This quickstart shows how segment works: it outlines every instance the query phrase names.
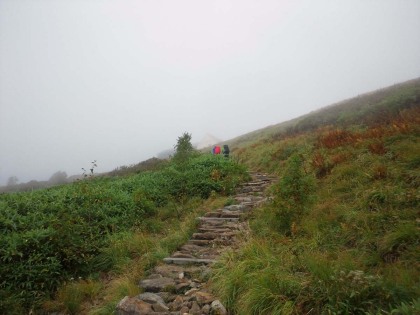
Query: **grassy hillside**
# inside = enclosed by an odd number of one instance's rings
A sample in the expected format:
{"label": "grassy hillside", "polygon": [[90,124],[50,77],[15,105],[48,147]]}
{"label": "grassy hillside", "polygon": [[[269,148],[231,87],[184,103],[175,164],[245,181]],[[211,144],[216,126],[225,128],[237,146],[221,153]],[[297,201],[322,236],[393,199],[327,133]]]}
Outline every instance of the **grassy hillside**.
{"label": "grassy hillside", "polygon": [[124,296],[139,294],[137,282],[152,265],[185,242],[195,227],[195,217],[201,212],[232,202],[229,195],[239,183],[247,178],[244,165],[251,169],[277,173],[280,182],[272,189],[273,201],[250,215],[251,232],[247,234],[239,251],[228,253],[216,267],[211,279],[213,287],[233,314],[415,314],[420,312],[420,247],[419,189],[420,169],[420,78],[333,105],[288,122],[265,128],[229,141],[233,159],[186,151],[172,161],[151,160],[128,167],[120,167],[107,176],[91,178],[71,184],[33,192],[0,195],[0,314],[41,314],[59,312],[67,314],[113,314],[117,302]]}
{"label": "grassy hillside", "polygon": [[289,121],[266,127],[225,142],[234,148],[245,147],[253,143],[261,141],[270,141],[270,139],[277,139],[300,133],[313,131],[324,126],[337,126],[341,128],[353,125],[372,125],[376,123],[384,124],[388,122],[400,111],[404,109],[419,105],[420,101],[420,78],[372,92],[333,104],[316,111]]}
{"label": "grassy hillside", "polygon": [[419,215],[420,151],[420,79],[355,98],[323,109],[287,123],[269,127],[233,140],[231,144],[235,156],[251,168],[277,173],[280,179],[272,191],[274,198],[272,203],[251,215],[251,234],[244,239],[241,250],[227,254],[217,267],[212,284],[234,314],[420,314],[420,219]]}

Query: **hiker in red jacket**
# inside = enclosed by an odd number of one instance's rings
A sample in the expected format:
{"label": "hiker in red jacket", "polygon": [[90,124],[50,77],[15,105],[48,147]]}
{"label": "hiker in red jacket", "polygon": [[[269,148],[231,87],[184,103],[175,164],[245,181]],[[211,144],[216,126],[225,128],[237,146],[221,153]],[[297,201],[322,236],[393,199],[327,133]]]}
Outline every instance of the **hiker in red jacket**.
{"label": "hiker in red jacket", "polygon": [[221,149],[220,146],[215,146],[213,150],[214,154],[220,154],[221,153]]}

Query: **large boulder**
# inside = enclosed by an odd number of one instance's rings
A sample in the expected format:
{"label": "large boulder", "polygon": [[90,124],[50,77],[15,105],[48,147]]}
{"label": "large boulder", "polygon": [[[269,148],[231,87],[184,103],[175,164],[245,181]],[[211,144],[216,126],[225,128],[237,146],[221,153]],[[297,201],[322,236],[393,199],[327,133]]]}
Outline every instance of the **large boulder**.
{"label": "large boulder", "polygon": [[140,300],[135,297],[130,297],[126,296],[119,302],[116,308],[115,315],[139,315],[146,314],[152,311],[152,305],[144,301]]}

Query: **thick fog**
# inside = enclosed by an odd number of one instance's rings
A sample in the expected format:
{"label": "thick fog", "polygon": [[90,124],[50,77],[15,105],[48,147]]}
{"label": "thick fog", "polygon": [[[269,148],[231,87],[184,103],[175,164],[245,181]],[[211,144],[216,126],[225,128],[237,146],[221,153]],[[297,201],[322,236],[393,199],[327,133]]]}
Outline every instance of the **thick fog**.
{"label": "thick fog", "polygon": [[351,0],[345,1],[251,0],[149,0],[0,0],[0,184],[5,184],[11,176],[16,176],[20,182],[49,179],[54,172],[61,171],[69,175],[80,174],[82,167],[88,169],[92,160],[97,160],[97,172],[103,172],[147,159],[174,145],[178,136],[186,131],[192,134],[194,142],[198,142],[208,134],[226,140],[256,129],[287,120],[340,100],[420,76],[420,0]]}

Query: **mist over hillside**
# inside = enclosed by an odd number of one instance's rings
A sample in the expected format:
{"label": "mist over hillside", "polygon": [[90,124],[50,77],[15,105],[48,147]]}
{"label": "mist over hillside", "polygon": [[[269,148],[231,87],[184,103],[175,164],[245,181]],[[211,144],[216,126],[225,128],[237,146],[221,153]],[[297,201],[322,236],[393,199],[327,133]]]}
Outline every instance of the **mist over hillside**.
{"label": "mist over hillside", "polygon": [[324,105],[420,76],[420,2],[415,0],[354,1],[266,0],[167,1],[164,6],[160,1],[114,0],[88,1],[0,0],[0,185],[7,184],[8,179],[15,176],[22,183],[32,180],[46,181],[57,171],[66,172],[69,176],[81,174],[81,168],[88,169],[91,161],[96,159],[99,173],[111,171],[118,166],[136,164],[172,147],[177,137],[185,131],[191,133],[195,144],[209,132],[224,140],[301,116]]}
{"label": "mist over hillside", "polygon": [[[229,220],[233,214],[241,227],[240,234],[233,233],[229,222],[221,228],[239,243],[227,248],[223,237],[223,253],[208,273],[193,274],[195,283],[188,284],[195,291],[198,281],[221,301],[231,314],[283,314],[284,310],[292,314],[416,314],[420,312],[418,263],[420,231],[418,223],[420,153],[420,78],[334,104],[289,121],[257,130],[232,140],[230,158],[194,150],[188,131],[178,138],[172,160],[153,158],[134,164],[118,167],[108,173],[96,173],[96,161],[92,161],[82,180],[46,189],[13,194],[0,194],[0,260],[0,277],[0,313],[11,314],[41,313],[112,314],[120,301],[137,300],[141,291],[139,281],[159,267],[162,258],[172,254],[202,257],[196,246],[187,254],[178,252],[190,237],[198,244],[213,244],[205,235],[196,232],[198,218]],[[70,178],[60,170],[52,175],[47,184],[58,184]],[[262,196],[254,191],[255,185],[266,185],[267,177],[276,181]],[[175,296],[163,301],[175,312],[181,308]],[[170,291],[185,296],[185,286],[172,286]],[[250,172],[259,174],[261,181],[248,183]],[[251,211],[247,205],[254,196],[260,206]],[[174,277],[181,281],[179,268]],[[246,198],[237,191],[249,193]]]}
{"label": "mist over hillside", "polygon": [[[388,117],[392,117],[398,112],[410,107],[416,106],[420,106],[420,78],[418,78],[350,98],[324,107],[288,121],[265,127],[223,142],[219,139],[209,134],[205,136],[198,142],[194,145],[198,149],[203,149],[212,145],[225,143],[230,145],[234,149],[268,137],[282,137],[303,132],[307,132],[325,126],[333,126],[345,127],[354,124],[368,124],[383,123]],[[34,180],[24,183],[19,183],[17,178],[11,177],[8,184],[0,188],[0,192],[25,191],[34,189],[38,189],[71,182],[83,178],[86,171],[81,170],[80,174],[73,174],[68,177],[66,173],[61,171],[56,172],[46,181],[38,181]],[[116,166],[113,171],[103,173],[104,174],[117,174],[118,170],[139,169],[136,165],[142,165],[147,164],[147,159],[144,162],[134,163],[130,165],[120,166]],[[156,153],[157,158],[162,160],[170,158],[174,152],[174,148]],[[102,173],[97,173],[95,170],[95,175],[101,175]]]}
{"label": "mist over hillside", "polygon": [[325,106],[319,109],[290,120],[262,128],[227,141],[232,146],[249,144],[249,142],[260,140],[265,137],[280,137],[313,130],[323,126],[330,126],[345,127],[354,124],[375,124],[375,122],[381,123],[389,117],[393,117],[396,113],[407,108],[412,107],[420,106],[420,78],[416,78],[408,81],[396,84],[363,94]]}

